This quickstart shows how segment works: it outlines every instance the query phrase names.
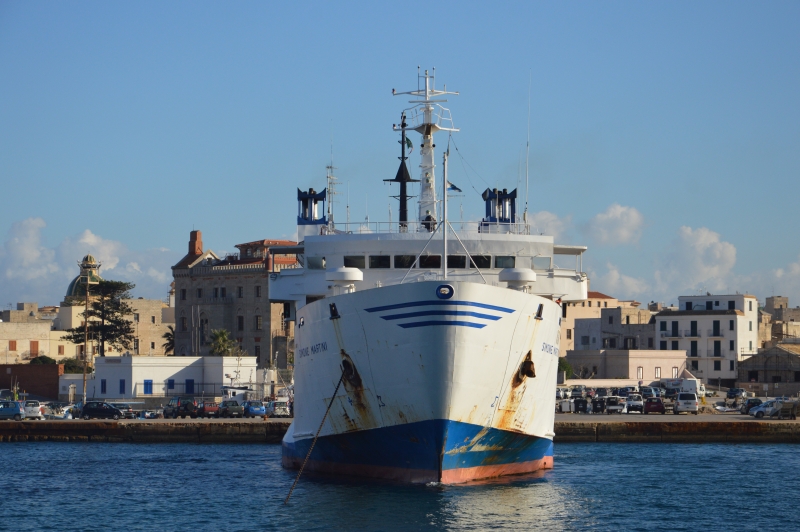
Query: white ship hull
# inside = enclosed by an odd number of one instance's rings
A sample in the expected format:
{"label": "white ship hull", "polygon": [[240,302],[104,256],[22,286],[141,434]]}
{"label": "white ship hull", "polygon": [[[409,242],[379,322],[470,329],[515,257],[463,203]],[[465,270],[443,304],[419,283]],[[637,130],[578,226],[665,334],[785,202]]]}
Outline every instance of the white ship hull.
{"label": "white ship hull", "polygon": [[[287,467],[300,467],[328,406],[332,405],[306,467],[310,470],[420,482],[454,483],[509,474],[524,473],[553,467],[552,448],[561,307],[550,299],[509,288],[474,282],[424,281],[369,289],[330,297],[305,305],[297,311],[295,366],[295,419],[283,441],[283,464]],[[335,397],[333,393],[344,367],[347,371]],[[452,288],[451,298],[442,298],[442,285]]]}

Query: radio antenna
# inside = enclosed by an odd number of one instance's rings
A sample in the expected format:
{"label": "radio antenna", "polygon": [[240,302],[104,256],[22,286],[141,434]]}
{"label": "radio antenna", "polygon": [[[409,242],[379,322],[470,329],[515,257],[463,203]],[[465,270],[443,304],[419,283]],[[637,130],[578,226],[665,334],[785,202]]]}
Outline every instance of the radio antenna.
{"label": "radio antenna", "polygon": [[529,161],[530,139],[530,120],[531,98],[531,91],[532,71],[529,71],[528,117],[526,151],[526,183],[525,206],[523,217],[524,224],[527,224],[529,189]]}

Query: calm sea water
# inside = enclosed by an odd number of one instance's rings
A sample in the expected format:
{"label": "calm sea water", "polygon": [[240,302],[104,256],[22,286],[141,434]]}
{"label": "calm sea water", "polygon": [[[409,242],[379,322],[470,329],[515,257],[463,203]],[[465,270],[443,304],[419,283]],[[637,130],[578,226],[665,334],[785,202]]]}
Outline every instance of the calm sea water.
{"label": "calm sea water", "polygon": [[556,444],[555,469],[542,475],[463,486],[415,486],[303,476],[288,506],[282,505],[295,473],[281,469],[279,445],[80,444],[44,443],[0,443],[0,530],[81,530],[223,530],[227,532],[258,530],[485,530],[490,528],[560,530],[666,530],[673,531],[742,530],[797,530],[800,518],[799,447],[790,445]]}

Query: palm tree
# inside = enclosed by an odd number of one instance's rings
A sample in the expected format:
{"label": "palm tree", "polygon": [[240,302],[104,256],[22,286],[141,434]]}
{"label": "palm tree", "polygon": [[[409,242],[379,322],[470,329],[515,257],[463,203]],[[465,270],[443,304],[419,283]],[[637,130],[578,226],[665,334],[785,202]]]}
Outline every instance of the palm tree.
{"label": "palm tree", "polygon": [[167,327],[168,331],[161,336],[166,340],[162,345],[165,351],[165,354],[174,353],[175,342],[174,333],[174,327],[171,325]]}
{"label": "palm tree", "polygon": [[224,329],[217,329],[211,331],[210,351],[212,355],[221,356],[230,356],[232,350],[235,344],[234,340],[230,338],[228,330]]}

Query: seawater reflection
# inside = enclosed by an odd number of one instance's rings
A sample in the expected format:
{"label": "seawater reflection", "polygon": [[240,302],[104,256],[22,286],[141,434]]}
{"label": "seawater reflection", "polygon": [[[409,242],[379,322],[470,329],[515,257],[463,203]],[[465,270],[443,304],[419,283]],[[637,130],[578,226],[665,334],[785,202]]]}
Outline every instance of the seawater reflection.
{"label": "seawater reflection", "polygon": [[281,468],[279,445],[83,444],[38,442],[0,444],[3,462],[0,478],[0,530],[283,530],[480,530],[495,529],[584,530],[661,529],[693,531],[726,528],[793,531],[797,526],[800,491],[795,479],[800,460],[795,445],[764,445],[564,444],[555,446],[555,469],[541,474],[453,486],[409,486],[382,482],[304,475],[287,506],[282,504],[296,473]]}

